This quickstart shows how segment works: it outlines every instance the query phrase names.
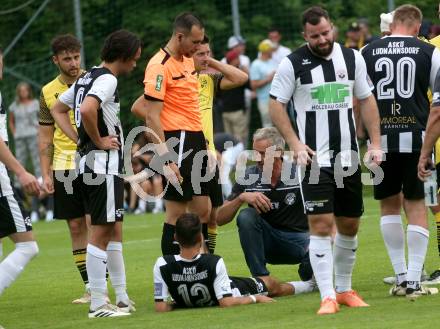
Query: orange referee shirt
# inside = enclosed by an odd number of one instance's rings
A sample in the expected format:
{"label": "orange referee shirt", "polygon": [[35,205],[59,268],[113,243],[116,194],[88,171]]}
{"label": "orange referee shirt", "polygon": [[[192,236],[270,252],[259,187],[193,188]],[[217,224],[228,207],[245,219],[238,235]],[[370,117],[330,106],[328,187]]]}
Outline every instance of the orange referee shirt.
{"label": "orange referee shirt", "polygon": [[199,96],[197,75],[195,69],[193,59],[183,56],[183,61],[178,61],[162,48],[150,60],[145,71],[144,84],[144,95],[146,99],[150,99],[163,101],[163,109],[160,116],[162,127],[164,131],[182,130],[191,131],[202,131],[201,117],[199,107]]}

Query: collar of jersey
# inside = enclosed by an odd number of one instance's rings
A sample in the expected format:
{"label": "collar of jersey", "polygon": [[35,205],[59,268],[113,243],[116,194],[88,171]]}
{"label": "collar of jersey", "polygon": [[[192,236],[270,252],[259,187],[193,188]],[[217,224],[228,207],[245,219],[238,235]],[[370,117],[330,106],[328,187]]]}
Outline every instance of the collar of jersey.
{"label": "collar of jersey", "polygon": [[199,259],[201,256],[201,254],[198,254],[197,256],[192,259],[188,259],[184,258],[179,255],[176,255],[175,258],[177,261],[182,261],[187,262],[189,263]]}

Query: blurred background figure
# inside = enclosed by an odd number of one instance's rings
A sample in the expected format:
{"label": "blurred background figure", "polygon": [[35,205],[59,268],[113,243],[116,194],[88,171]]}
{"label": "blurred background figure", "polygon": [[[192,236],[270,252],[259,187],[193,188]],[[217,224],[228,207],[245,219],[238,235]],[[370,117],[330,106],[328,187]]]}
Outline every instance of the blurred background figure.
{"label": "blurred background figure", "polygon": [[272,55],[272,60],[278,65],[284,57],[288,56],[291,52],[291,50],[287,47],[283,46],[280,42],[281,42],[282,36],[278,28],[274,27],[269,30],[268,35],[268,39],[273,42],[274,49]]}
{"label": "blurred background figure", "polygon": [[[30,162],[32,165],[33,173],[37,178],[41,176],[39,161],[38,146],[38,120],[39,104],[37,100],[33,97],[33,93],[30,85],[25,82],[20,82],[16,88],[16,96],[15,100],[9,107],[9,127],[13,137],[15,146],[15,155],[18,161],[25,167]],[[38,197],[32,197],[31,218],[32,222],[36,222],[39,218],[39,206],[40,202]],[[49,221],[53,220],[53,199],[49,196],[46,211],[46,220]]]}
{"label": "blurred background figure", "polygon": [[269,127],[273,125],[269,114],[269,101],[270,99],[269,94],[272,81],[276,71],[277,65],[272,59],[272,54],[275,48],[271,40],[265,39],[259,43],[258,47],[259,53],[259,57],[252,62],[250,72],[250,84],[253,90],[256,91],[258,108],[261,117],[262,127]]}
{"label": "blurred background figure", "polygon": [[346,33],[345,46],[346,47],[358,50],[362,48],[365,44],[364,42],[364,38],[359,25],[357,22],[351,22]]}
{"label": "blurred background figure", "polygon": [[358,24],[362,35],[362,39],[364,44],[365,45],[379,38],[377,36],[373,36],[369,29],[369,20],[366,18],[359,18],[358,20]]}
{"label": "blurred background figure", "polygon": [[[245,56],[246,46],[246,41],[240,36],[231,36],[228,40],[227,46],[228,50],[229,51],[233,50],[238,52],[239,54],[239,65],[238,67],[247,73],[249,73],[250,63],[250,59],[246,54]],[[225,57],[221,60],[224,64],[225,63],[227,62],[226,57]]]}
{"label": "blurred background figure", "polygon": [[[245,92],[246,88],[250,88],[249,81],[245,84],[238,87],[226,90],[219,90],[218,97],[221,103],[222,111],[222,117],[224,132],[232,135],[243,143],[247,140],[249,122],[245,110]],[[226,63],[239,68],[239,52],[235,50],[230,50],[226,55]]]}

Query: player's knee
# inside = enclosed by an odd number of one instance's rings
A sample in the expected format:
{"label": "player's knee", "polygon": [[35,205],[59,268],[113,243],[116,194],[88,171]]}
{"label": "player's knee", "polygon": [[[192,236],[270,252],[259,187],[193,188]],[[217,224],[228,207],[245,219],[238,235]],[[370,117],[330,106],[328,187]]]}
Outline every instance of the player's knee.
{"label": "player's knee", "polygon": [[72,238],[72,239],[80,237],[87,233],[87,228],[85,220],[83,220],[71,219],[68,224]]}
{"label": "player's knee", "polygon": [[310,226],[310,230],[312,234],[320,236],[328,236],[332,234],[332,225],[325,221],[319,221],[321,222],[316,222],[311,225]]}
{"label": "player's knee", "polygon": [[250,208],[245,208],[240,211],[237,217],[237,226],[240,228],[249,228],[256,225],[255,224],[258,215],[255,210],[256,209]]}
{"label": "player's knee", "polygon": [[16,250],[18,251],[28,258],[32,258],[36,256],[39,252],[39,249],[37,244],[36,241],[28,241],[24,242],[18,243],[16,245]]}

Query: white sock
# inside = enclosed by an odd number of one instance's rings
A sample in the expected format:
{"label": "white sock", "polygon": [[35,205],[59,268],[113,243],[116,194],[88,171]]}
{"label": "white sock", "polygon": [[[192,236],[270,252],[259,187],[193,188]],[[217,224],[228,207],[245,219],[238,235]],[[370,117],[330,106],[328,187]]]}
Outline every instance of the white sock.
{"label": "white sock", "polygon": [[0,296],[6,288],[9,287],[12,282],[16,280],[16,279],[24,269],[27,264],[31,259],[37,255],[39,250],[36,241],[29,241],[25,242],[15,243],[15,250],[10,253],[0,264]]}
{"label": "white sock", "polygon": [[315,287],[315,284],[313,280],[308,280],[310,281],[298,281],[286,282],[289,284],[293,286],[294,288],[294,295],[296,295],[304,293],[308,293],[313,291]]}
{"label": "white sock", "polygon": [[399,284],[407,280],[407,268],[405,256],[405,237],[401,217],[400,215],[389,215],[381,217],[381,230],[385,245],[395,273],[396,274],[397,282],[395,283]]}
{"label": "white sock", "polygon": [[89,243],[87,246],[86,265],[89,280],[91,296],[91,302],[90,309],[94,311],[95,310],[106,303],[105,299],[106,297],[106,279],[107,257],[107,253],[103,250]]}
{"label": "white sock", "polygon": [[333,258],[331,242],[331,237],[321,237],[312,235],[310,236],[309,255],[313,272],[321,294],[321,299],[329,298],[336,299],[335,291],[333,285]]}
{"label": "white sock", "polygon": [[146,201],[140,198],[139,197],[138,205],[138,209],[139,209],[144,212],[146,211]]}
{"label": "white sock", "polygon": [[120,242],[110,241],[107,246],[107,256],[108,262],[107,267],[111,281],[113,287],[115,292],[116,298],[116,304],[122,302],[128,306],[129,298],[126,291],[126,278],[124,261],[122,251],[122,243]]}
{"label": "white sock", "polygon": [[407,230],[408,258],[408,266],[407,283],[407,287],[410,288],[416,289],[420,282],[421,274],[423,269],[423,265],[425,260],[429,238],[429,231],[421,226],[415,225],[408,225]]}
{"label": "white sock", "polygon": [[334,266],[335,274],[335,288],[336,292],[340,293],[352,290],[352,273],[356,258],[356,252],[358,245],[357,236],[349,236],[336,233],[333,249]]}
{"label": "white sock", "polygon": [[157,209],[162,210],[163,208],[163,200],[160,198],[156,198],[155,201],[155,209]]}

